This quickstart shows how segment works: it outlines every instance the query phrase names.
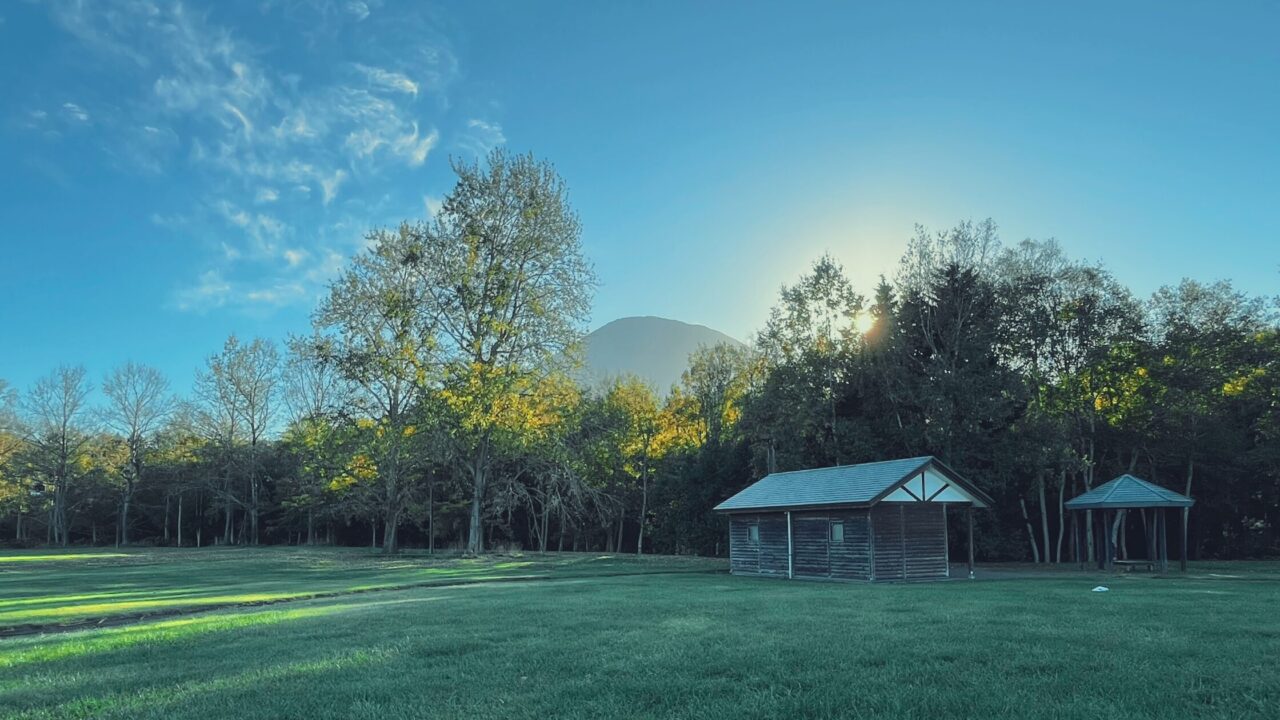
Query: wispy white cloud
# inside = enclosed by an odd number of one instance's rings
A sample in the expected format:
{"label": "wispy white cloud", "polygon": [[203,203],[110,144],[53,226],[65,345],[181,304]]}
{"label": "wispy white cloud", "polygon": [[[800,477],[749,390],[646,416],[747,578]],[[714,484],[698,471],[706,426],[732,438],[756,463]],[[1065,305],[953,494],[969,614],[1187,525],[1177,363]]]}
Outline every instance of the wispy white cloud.
{"label": "wispy white cloud", "polygon": [[298,267],[309,257],[309,253],[305,250],[297,248],[286,249],[282,255],[289,267]]}
{"label": "wispy white cloud", "polygon": [[77,104],[69,101],[62,104],[62,110],[65,116],[82,123],[90,121],[90,114]]}
{"label": "wispy white cloud", "polygon": [[328,206],[337,195],[339,187],[345,180],[347,176],[345,171],[340,169],[335,171],[332,175],[326,178],[322,178],[320,182],[323,192],[323,203]]}
{"label": "wispy white cloud", "polygon": [[501,125],[495,122],[478,119],[472,119],[467,122],[467,129],[458,142],[459,146],[479,156],[485,155],[495,147],[505,144],[506,140]]}
{"label": "wispy white cloud", "polygon": [[273,216],[259,212],[255,213],[247,211],[226,200],[220,200],[213,206],[229,225],[243,230],[251,241],[252,249],[256,257],[264,259],[275,257],[278,252],[278,241],[285,235],[288,228],[286,224]]}
{"label": "wispy white cloud", "polygon": [[365,20],[370,16],[371,12],[368,4],[360,0],[351,0],[344,5],[347,13],[353,17],[357,22]]}
{"label": "wispy white cloud", "polygon": [[243,128],[244,132],[246,138],[251,138],[253,133],[253,124],[240,109],[228,102],[224,102],[223,107],[237,119]]}
{"label": "wispy white cloud", "polygon": [[[261,13],[312,26],[295,28],[312,40],[343,35],[342,56],[327,72],[313,74],[272,64],[278,48],[254,47],[242,32],[218,23],[225,13],[192,9],[170,0],[47,0],[55,21],[109,68],[115,87],[132,79],[136,93],[115,92],[106,104],[90,95],[30,111],[19,119],[46,134],[72,133],[75,123],[111,135],[102,145],[122,162],[155,174],[178,169],[201,197],[192,206],[153,213],[152,222],[204,245],[209,263],[191,283],[175,292],[175,307],[192,310],[219,307],[270,307],[311,298],[337,271],[368,228],[418,211],[412,193],[405,208],[383,207],[361,194],[388,198],[390,179],[426,164],[442,137],[430,113],[446,112],[449,89],[459,76],[457,60],[428,14],[385,7],[381,0],[264,0]],[[502,142],[500,127],[466,128],[472,143]],[[349,33],[364,33],[365,42],[350,42]]]}
{"label": "wispy white cloud", "polygon": [[353,67],[368,80],[370,85],[376,89],[387,91],[398,92],[416,96],[419,90],[418,84],[402,73],[362,64],[356,62]]}
{"label": "wispy white cloud", "polygon": [[175,299],[177,308],[186,311],[203,311],[224,306],[232,294],[232,285],[223,278],[220,272],[216,270],[209,270],[202,273],[193,285],[179,290]]}
{"label": "wispy white cloud", "polygon": [[438,140],[438,133],[433,130],[420,138],[418,124],[414,121],[412,133],[397,138],[392,145],[393,151],[407,161],[409,165],[414,167],[422,165],[425,161],[430,151],[436,144]]}
{"label": "wispy white cloud", "polygon": [[299,282],[280,282],[267,287],[249,289],[244,292],[243,299],[245,303],[274,306],[281,306],[293,303],[307,296],[307,289]]}

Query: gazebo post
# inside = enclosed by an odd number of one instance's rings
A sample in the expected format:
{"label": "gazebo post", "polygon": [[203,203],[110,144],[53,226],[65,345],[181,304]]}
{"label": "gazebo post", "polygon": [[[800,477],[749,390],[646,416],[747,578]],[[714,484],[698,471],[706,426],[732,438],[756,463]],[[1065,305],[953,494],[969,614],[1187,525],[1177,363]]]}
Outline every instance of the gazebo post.
{"label": "gazebo post", "polygon": [[967,529],[968,537],[968,569],[969,579],[973,580],[975,576],[974,567],[974,532],[973,509],[971,505],[966,510]]}
{"label": "gazebo post", "polygon": [[1102,530],[1105,525],[1105,510],[1101,510],[1096,513],[1096,517],[1092,527],[1092,535],[1094,543],[1095,562],[1099,571],[1105,569],[1105,558],[1106,554],[1105,541],[1105,535]]}
{"label": "gazebo post", "polygon": [[1163,574],[1168,571],[1167,529],[1167,509],[1161,508],[1158,512],[1159,517],[1158,536],[1157,540],[1159,545],[1160,569]]}
{"label": "gazebo post", "polygon": [[1151,512],[1152,516],[1152,547],[1154,556],[1158,557],[1160,552],[1160,539],[1161,517],[1163,514],[1163,510],[1159,508],[1153,508]]}
{"label": "gazebo post", "polygon": [[1078,513],[1072,510],[1071,517],[1071,525],[1072,547],[1073,556],[1072,560],[1080,565],[1080,569],[1083,570],[1085,566],[1081,553],[1080,525],[1078,519]]}
{"label": "gazebo post", "polygon": [[1189,508],[1183,508],[1181,515],[1181,543],[1180,570],[1185,573],[1187,570],[1188,538],[1188,522]]}
{"label": "gazebo post", "polygon": [[1104,515],[1103,530],[1105,542],[1105,558],[1104,571],[1111,571],[1114,559],[1114,555],[1115,551],[1113,534],[1111,525],[1116,511],[1106,511]]}

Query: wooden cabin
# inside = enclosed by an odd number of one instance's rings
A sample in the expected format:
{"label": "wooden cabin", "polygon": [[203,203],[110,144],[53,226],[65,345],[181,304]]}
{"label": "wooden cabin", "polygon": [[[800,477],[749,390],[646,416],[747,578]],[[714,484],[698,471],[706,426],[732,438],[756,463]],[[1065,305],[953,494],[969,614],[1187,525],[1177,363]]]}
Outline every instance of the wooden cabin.
{"label": "wooden cabin", "polygon": [[715,510],[730,515],[730,565],[732,574],[814,579],[879,581],[940,579],[950,577],[947,506],[964,508],[968,517],[968,565],[972,574],[972,509],[990,507],[992,499],[933,456],[770,474],[716,506]]}

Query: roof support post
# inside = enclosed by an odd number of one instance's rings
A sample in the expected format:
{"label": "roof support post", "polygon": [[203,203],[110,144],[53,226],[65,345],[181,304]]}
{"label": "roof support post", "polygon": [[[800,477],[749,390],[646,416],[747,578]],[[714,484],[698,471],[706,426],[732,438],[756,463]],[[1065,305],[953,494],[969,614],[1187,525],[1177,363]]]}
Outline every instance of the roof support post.
{"label": "roof support post", "polygon": [[967,545],[968,557],[968,575],[970,580],[974,579],[975,575],[974,568],[974,530],[973,507],[971,506],[966,509],[966,514],[968,541]]}
{"label": "roof support post", "polygon": [[1185,573],[1187,569],[1188,541],[1188,524],[1189,508],[1182,509],[1180,570]]}
{"label": "roof support post", "polygon": [[1158,541],[1159,545],[1160,567],[1162,573],[1167,573],[1169,565],[1168,559],[1167,536],[1168,512],[1166,509],[1162,508],[1158,510],[1159,516]]}
{"label": "roof support post", "polygon": [[1111,511],[1107,510],[1103,510],[1101,514],[1101,522],[1100,522],[1102,541],[1101,564],[1100,569],[1106,571],[1110,569],[1111,555],[1111,533],[1109,532],[1110,522],[1109,522]]}
{"label": "roof support post", "polygon": [[1080,565],[1080,570],[1086,570],[1086,560],[1082,551],[1083,544],[1081,534],[1082,527],[1079,521],[1079,513],[1075,511],[1071,511],[1071,527],[1073,560]]}
{"label": "roof support post", "polygon": [[787,529],[787,563],[788,579],[793,579],[793,548],[792,525],[792,515],[791,511],[786,511]]}

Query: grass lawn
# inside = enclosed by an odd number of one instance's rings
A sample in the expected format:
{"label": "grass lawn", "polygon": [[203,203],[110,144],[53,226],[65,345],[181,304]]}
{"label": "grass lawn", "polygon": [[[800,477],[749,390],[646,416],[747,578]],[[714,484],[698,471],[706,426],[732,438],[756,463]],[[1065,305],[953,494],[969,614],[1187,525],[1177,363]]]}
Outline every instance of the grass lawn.
{"label": "grass lawn", "polygon": [[487,558],[466,560],[408,552],[389,559],[369,549],[277,548],[171,549],[0,552],[0,636],[33,626],[76,625],[202,608],[281,601],[329,594],[401,587],[465,583],[499,579],[525,579],[665,571],[704,571],[721,568],[721,563],[700,558],[668,558],[660,560],[581,554]]}
{"label": "grass lawn", "polygon": [[[98,629],[0,639],[0,716],[26,718],[559,718],[992,717],[1015,718],[1276,718],[1280,711],[1280,566],[1272,564],[1199,565],[1185,578],[1115,577],[1104,580],[1112,592],[1091,594],[1097,574],[1056,573],[1029,579],[896,585],[788,582],[703,573],[619,574],[704,568],[682,561],[568,555],[530,561],[542,579],[413,588],[213,611]],[[196,577],[203,587],[238,587],[234,567],[279,567],[285,587],[304,584],[287,570],[299,563],[312,585],[359,585],[358,568],[378,578],[398,571],[397,561],[473,579],[504,572],[501,561],[430,563],[413,557],[381,564],[364,554],[273,551],[219,551],[129,562],[121,558],[17,562],[20,574],[37,567],[62,579],[42,591],[68,597],[100,591],[104,567],[131,569],[132,592],[185,588]],[[32,598],[13,583],[4,565],[4,597]],[[326,561],[338,577],[324,580]]]}

